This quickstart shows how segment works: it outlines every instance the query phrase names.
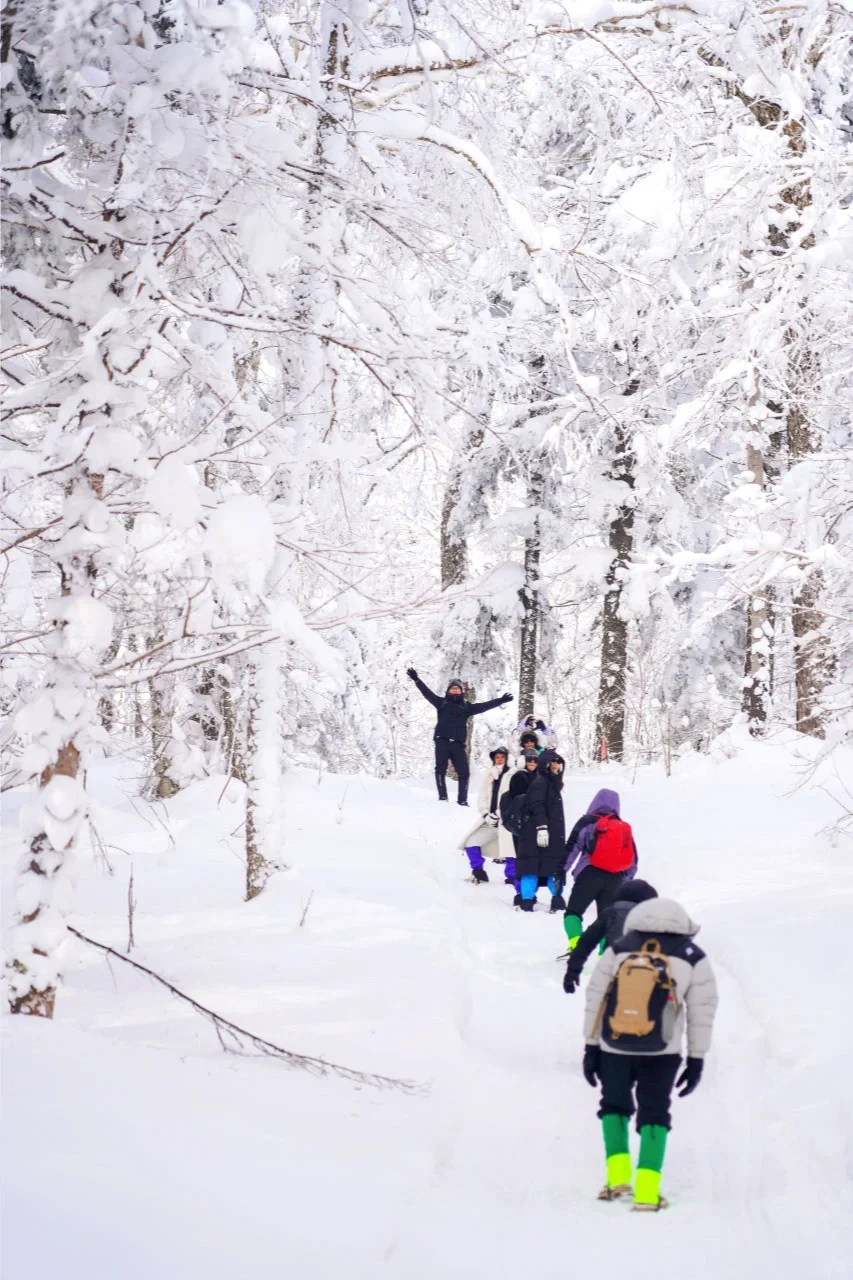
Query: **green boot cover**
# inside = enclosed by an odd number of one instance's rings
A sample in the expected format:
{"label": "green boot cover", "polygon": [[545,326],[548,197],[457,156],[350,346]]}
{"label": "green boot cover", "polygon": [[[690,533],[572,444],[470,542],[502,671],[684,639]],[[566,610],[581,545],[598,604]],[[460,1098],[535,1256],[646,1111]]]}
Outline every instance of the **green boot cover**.
{"label": "green boot cover", "polygon": [[631,1185],[632,1171],[628,1137],[628,1118],[622,1115],[609,1114],[602,1117],[602,1129],[605,1145],[608,1188]]}
{"label": "green boot cover", "polygon": [[564,917],[564,927],[568,942],[568,951],[573,951],[582,932],[582,922],[581,918],[573,914],[566,914]]}
{"label": "green boot cover", "polygon": [[635,1182],[634,1201],[639,1204],[655,1205],[659,1203],[660,1195],[661,1172],[665,1154],[668,1132],[664,1126],[644,1125],[640,1132],[640,1149]]}

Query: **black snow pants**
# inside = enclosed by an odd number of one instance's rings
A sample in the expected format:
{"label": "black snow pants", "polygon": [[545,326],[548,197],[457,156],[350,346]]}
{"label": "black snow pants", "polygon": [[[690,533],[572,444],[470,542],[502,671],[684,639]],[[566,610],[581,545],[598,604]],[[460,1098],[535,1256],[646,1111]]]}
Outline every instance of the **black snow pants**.
{"label": "black snow pants", "polygon": [[602,1045],[600,1076],[602,1091],[601,1103],[598,1114],[600,1118],[608,1114],[617,1114],[629,1117],[634,1113],[634,1094],[636,1098],[637,1119],[636,1124],[638,1132],[644,1125],[658,1125],[667,1129],[671,1128],[670,1099],[681,1059],[678,1054],[622,1054],[610,1052]]}
{"label": "black snow pants", "polygon": [[457,774],[458,782],[458,803],[467,803],[468,787],[470,773],[468,759],[464,742],[443,738],[435,738],[435,775],[439,798],[447,799],[446,775],[448,763],[452,762]]}
{"label": "black snow pants", "polygon": [[616,897],[623,880],[621,873],[609,872],[588,864],[580,873],[574,883],[566,908],[566,915],[572,914],[582,921],[585,912],[592,902],[596,902],[599,915]]}

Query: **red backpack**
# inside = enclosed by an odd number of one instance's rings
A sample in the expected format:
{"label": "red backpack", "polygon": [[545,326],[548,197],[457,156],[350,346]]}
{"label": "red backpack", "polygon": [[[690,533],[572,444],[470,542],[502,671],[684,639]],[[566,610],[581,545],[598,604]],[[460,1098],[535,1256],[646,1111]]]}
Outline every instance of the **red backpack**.
{"label": "red backpack", "polygon": [[634,857],[632,831],[630,825],[610,814],[598,818],[595,825],[595,842],[590,858],[591,865],[602,870],[615,873],[627,871],[632,864]]}

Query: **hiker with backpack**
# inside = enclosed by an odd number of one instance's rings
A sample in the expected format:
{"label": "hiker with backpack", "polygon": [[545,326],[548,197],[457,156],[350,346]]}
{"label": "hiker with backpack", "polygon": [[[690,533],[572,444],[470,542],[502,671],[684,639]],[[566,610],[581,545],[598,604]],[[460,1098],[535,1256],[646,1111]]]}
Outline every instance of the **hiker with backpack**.
{"label": "hiker with backpack", "polygon": [[534,911],[539,883],[546,883],[551,893],[551,912],[564,908],[562,871],[561,866],[565,852],[565,823],[562,795],[564,760],[555,750],[544,750],[538,758],[536,772],[519,807],[521,811],[518,815],[520,830],[516,863],[516,875],[520,882],[518,906],[526,912]]}
{"label": "hiker with backpack", "polygon": [[659,896],[653,886],[641,879],[634,879],[622,883],[613,902],[601,912],[597,918],[584,932],[571,952],[563,981],[563,989],[568,994],[573,993],[579,985],[585,963],[597,946],[602,952],[622,937],[626,918],[636,904]]}
{"label": "hiker with backpack", "polygon": [[[713,970],[705,954],[693,940],[699,928],[675,900],[655,897],[635,905],[625,919],[625,932],[600,958],[587,990],[585,1011],[583,1073],[589,1085],[601,1088],[600,1118],[605,1146],[607,1181],[598,1198],[609,1201],[633,1195],[633,1210],[656,1211],[668,1206],[660,1192],[661,1174],[671,1121],[670,1104],[673,1087],[685,1098],[700,1084],[717,1005],[717,991]],[[635,1110],[640,1142],[636,1174],[633,1178],[629,1142],[629,1121]],[[682,1043],[686,1028],[687,1060],[680,1075]]]}
{"label": "hiker with backpack", "polygon": [[470,773],[466,747],[468,722],[470,718],[512,701],[514,696],[509,693],[482,703],[470,703],[465,700],[461,680],[453,679],[449,682],[443,697],[430,690],[420,679],[415,669],[410,666],[406,674],[414,683],[424,698],[434,706],[437,712],[437,719],[433,737],[435,746],[435,775],[439,801],[448,801],[446,777],[448,764],[452,762],[458,778],[457,803],[466,808]]}
{"label": "hiker with backpack", "polygon": [[587,811],[574,825],[566,845],[565,873],[571,871],[574,883],[564,914],[564,927],[570,952],[574,949],[583,930],[583,915],[592,902],[596,902],[599,915],[614,899],[624,881],[635,877],[637,866],[637,852],[630,826],[620,819],[620,801],[618,793],[609,789],[602,789],[596,794]]}
{"label": "hiker with backpack", "polygon": [[460,843],[459,848],[465,851],[475,883],[488,883],[488,876],[484,866],[486,856],[502,862],[512,859],[515,851],[511,834],[504,827],[501,820],[500,803],[502,796],[507,792],[513,775],[509,763],[509,753],[507,747],[499,746],[488,754],[493,765],[486,773],[479,797],[481,816]]}
{"label": "hiker with backpack", "polygon": [[520,886],[517,871],[517,861],[518,839],[526,817],[526,812],[521,811],[522,797],[525,796],[533,779],[537,772],[540,752],[533,747],[529,747],[520,755],[516,772],[512,774],[507,788],[500,801],[501,824],[512,842],[513,850],[512,855],[507,857],[505,868],[505,883],[515,886],[515,898],[514,905],[519,906],[521,901]]}

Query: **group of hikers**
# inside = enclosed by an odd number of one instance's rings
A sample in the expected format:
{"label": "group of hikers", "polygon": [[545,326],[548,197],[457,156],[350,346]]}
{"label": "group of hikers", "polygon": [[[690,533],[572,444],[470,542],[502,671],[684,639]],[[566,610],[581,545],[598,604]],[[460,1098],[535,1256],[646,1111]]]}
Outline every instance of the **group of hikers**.
{"label": "group of hikers", "polygon": [[[668,1206],[659,1189],[670,1120],[672,1089],[684,1098],[699,1086],[718,1000],[712,965],[694,940],[699,927],[675,900],[660,897],[652,884],[637,878],[638,856],[631,826],[621,818],[619,793],[601,788],[567,835],[562,794],[565,762],[558,752],[556,734],[540,718],[529,714],[519,723],[514,758],[506,746],[493,748],[479,797],[479,816],[458,846],[466,853],[473,883],[487,883],[486,858],[503,867],[505,883],[513,888],[515,906],[525,913],[535,910],[538,889],[548,887],[551,913],[562,911],[567,948],[563,990],[570,995],[578,989],[585,963],[596,947],[600,957],[586,989],[583,1071],[587,1083],[602,1090],[599,1110],[606,1157],[606,1182],[598,1199],[609,1201],[632,1197],[634,1211],[657,1211]],[[452,761],[458,780],[457,804],[468,805],[467,731],[469,718],[512,701],[511,693],[484,703],[467,703],[461,680],[450,680],[443,697],[430,690],[411,667],[407,674],[438,713],[435,731],[435,772],[439,801],[447,801],[446,772]],[[637,1166],[633,1172],[629,1144],[629,1121],[635,1110],[640,1142]],[[597,918],[584,931],[583,916],[595,902]],[[685,1031],[688,1057],[679,1075]],[[567,901],[564,892],[568,876],[573,882]]]}

